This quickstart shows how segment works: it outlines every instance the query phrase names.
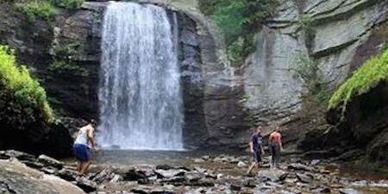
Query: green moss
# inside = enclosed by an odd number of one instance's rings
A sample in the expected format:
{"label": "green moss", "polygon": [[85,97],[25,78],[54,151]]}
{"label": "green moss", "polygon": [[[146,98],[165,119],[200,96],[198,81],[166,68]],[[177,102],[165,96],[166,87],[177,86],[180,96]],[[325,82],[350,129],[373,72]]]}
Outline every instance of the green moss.
{"label": "green moss", "polygon": [[372,88],[376,86],[380,82],[388,80],[388,50],[386,50],[380,55],[369,59],[366,63],[353,73],[353,75],[342,84],[335,92],[332,96],[329,101],[329,109],[334,108],[342,104],[342,109],[343,113],[345,113],[348,102],[355,96],[363,94],[367,92]]}
{"label": "green moss", "polygon": [[34,80],[25,66],[18,67],[12,50],[5,46],[0,45],[0,110],[0,116],[1,120],[8,120],[4,123],[19,125],[22,125],[34,122],[41,119],[49,123],[53,118],[52,110],[48,103],[45,91],[40,85],[38,81]]}
{"label": "green moss", "polygon": [[30,22],[34,22],[37,18],[42,18],[48,21],[51,21],[54,17],[55,13],[55,9],[53,5],[53,4],[48,1],[40,0],[33,0],[23,3],[16,3],[15,5],[17,10],[20,11],[25,14],[28,19]]}

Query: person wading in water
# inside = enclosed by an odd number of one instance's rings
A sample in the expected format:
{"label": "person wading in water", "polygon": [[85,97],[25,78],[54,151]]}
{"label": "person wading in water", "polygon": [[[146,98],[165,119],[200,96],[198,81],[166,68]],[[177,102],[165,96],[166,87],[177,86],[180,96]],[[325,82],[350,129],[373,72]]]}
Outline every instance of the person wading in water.
{"label": "person wading in water", "polygon": [[270,134],[269,139],[269,143],[271,155],[272,156],[271,161],[271,167],[274,167],[279,168],[280,154],[281,150],[283,150],[282,142],[281,140],[280,127],[278,126],[276,126],[275,131]]}
{"label": "person wading in water", "polygon": [[88,169],[91,163],[91,149],[96,152],[96,145],[94,137],[94,133],[96,125],[97,125],[96,120],[92,119],[89,124],[81,128],[80,129],[76,139],[73,146],[73,150],[75,157],[79,162],[79,164],[77,170],[80,176],[84,175],[84,174]]}
{"label": "person wading in water", "polygon": [[250,151],[252,154],[253,158],[253,162],[249,168],[248,167],[247,175],[249,175],[254,167],[260,168],[259,167],[260,163],[262,162],[261,155],[264,154],[264,151],[262,143],[263,136],[262,138],[261,131],[262,127],[258,126],[260,127],[257,127],[251,137],[251,139],[249,143]]}

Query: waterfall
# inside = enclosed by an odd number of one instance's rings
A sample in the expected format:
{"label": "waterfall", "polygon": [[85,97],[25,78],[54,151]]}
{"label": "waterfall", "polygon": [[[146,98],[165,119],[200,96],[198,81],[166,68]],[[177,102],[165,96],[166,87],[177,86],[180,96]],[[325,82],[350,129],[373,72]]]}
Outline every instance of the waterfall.
{"label": "waterfall", "polygon": [[180,85],[180,76],[177,58],[177,20],[175,15],[168,17],[166,9],[154,5],[125,2],[110,2],[104,16],[102,40],[102,52],[99,95],[100,117],[99,134],[97,140],[99,144],[105,147],[118,147],[122,149],[142,149],[175,150],[183,149],[182,136],[183,112],[183,103]]}

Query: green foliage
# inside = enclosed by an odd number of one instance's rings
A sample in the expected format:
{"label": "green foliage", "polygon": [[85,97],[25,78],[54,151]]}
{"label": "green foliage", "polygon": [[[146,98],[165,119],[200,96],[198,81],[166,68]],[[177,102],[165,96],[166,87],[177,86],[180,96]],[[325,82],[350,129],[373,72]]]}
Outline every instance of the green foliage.
{"label": "green foliage", "polygon": [[64,46],[55,46],[53,49],[55,56],[58,57],[63,58],[61,59],[71,60],[74,55],[76,55],[78,51],[77,51],[80,44],[78,43],[71,43]]}
{"label": "green foliage", "polygon": [[75,75],[88,76],[88,72],[86,69],[79,66],[71,62],[67,61],[58,60],[54,60],[54,62],[49,65],[48,69],[51,71],[59,73],[71,72]]}
{"label": "green foliage", "polygon": [[54,3],[53,4],[59,7],[63,7],[67,9],[76,9],[80,7],[84,1],[85,0],[52,0],[50,1]]}
{"label": "green foliage", "polygon": [[34,22],[38,17],[42,18],[48,21],[52,20],[55,14],[55,10],[53,5],[48,1],[40,0],[33,0],[23,3],[16,3],[15,5],[17,10],[20,11],[25,14],[28,19],[30,22]]}
{"label": "green foliage", "polygon": [[23,13],[24,13],[30,22],[34,22],[37,18],[42,18],[46,20],[47,21],[52,21],[55,15],[55,7],[62,7],[68,9],[75,9],[80,7],[84,1],[85,0],[23,0],[20,2],[15,4],[17,10],[22,12]]}
{"label": "green foliage", "polygon": [[54,59],[53,63],[50,64],[48,68],[49,70],[58,73],[63,73],[70,72],[74,74],[75,75],[88,76],[88,72],[85,68],[81,67],[75,63],[74,62],[73,60],[75,56],[78,52],[78,47],[81,45],[78,43],[71,43],[64,46],[57,46],[53,48],[54,54]]}
{"label": "green foliage", "polygon": [[278,0],[262,0],[258,1],[248,0],[215,0],[211,1],[205,0],[199,0],[200,9],[207,15],[209,15],[212,20],[221,30],[224,34],[228,55],[232,63],[237,64],[242,63],[245,57],[254,50],[254,35],[257,31],[264,20],[274,14],[279,4]]}
{"label": "green foliage", "polygon": [[304,35],[306,43],[307,48],[312,48],[313,45],[312,44],[314,41],[315,31],[313,27],[313,22],[314,22],[313,18],[309,15],[305,14],[303,14],[299,16],[298,20],[300,28],[304,31]]}
{"label": "green foliage", "polygon": [[294,74],[294,75],[302,81],[304,85],[308,90],[311,95],[315,96],[318,101],[321,102],[327,102],[328,99],[330,95],[328,90],[326,84],[323,83],[322,78],[322,74],[318,66],[318,63],[306,55],[302,53],[298,53],[295,57],[293,62],[294,70],[293,68]]}
{"label": "green foliage", "polygon": [[343,83],[335,92],[331,97],[329,101],[329,109],[335,108],[339,105],[343,106],[342,107],[342,114],[346,111],[347,104],[351,99],[352,97],[363,94],[367,92],[372,88],[376,86],[380,82],[388,80],[388,48],[381,55],[374,57],[370,59],[362,66],[358,70],[354,72],[352,76]]}
{"label": "green foliage", "polygon": [[11,50],[6,46],[0,46],[0,116],[1,120],[0,123],[17,128],[21,128],[24,126],[40,121],[44,121],[48,124],[53,118],[53,113],[47,101],[45,90],[40,86],[39,82],[31,78],[30,74],[27,68],[23,66],[17,67],[16,61],[12,50]]}
{"label": "green foliage", "polygon": [[307,31],[310,31],[312,28],[313,20],[311,16],[309,15],[303,14],[299,16],[299,21],[298,19],[300,27]]}

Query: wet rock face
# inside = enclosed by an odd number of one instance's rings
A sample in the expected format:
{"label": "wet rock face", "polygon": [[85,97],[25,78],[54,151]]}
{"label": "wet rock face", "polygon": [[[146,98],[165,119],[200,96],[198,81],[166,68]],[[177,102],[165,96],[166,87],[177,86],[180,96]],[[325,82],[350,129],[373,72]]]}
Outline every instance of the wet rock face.
{"label": "wet rock face", "polygon": [[[257,51],[245,65],[244,78],[244,88],[247,98],[245,105],[253,114],[258,116],[260,121],[278,120],[284,122],[288,122],[290,117],[300,109],[301,99],[299,98],[301,93],[305,92],[303,87],[293,71],[296,67],[295,58],[301,55],[308,56],[316,61],[322,73],[322,80],[327,83],[329,88],[333,89],[345,79],[352,71],[358,67],[370,56],[380,52],[388,35],[386,30],[388,13],[387,9],[388,5],[387,1],[357,1],[353,0],[335,1],[308,1],[300,2],[284,1],[279,11],[257,35]],[[301,24],[308,25],[308,29],[303,28]]]}
{"label": "wet rock face", "polygon": [[387,153],[388,139],[388,122],[387,118],[388,114],[388,85],[385,81],[361,96],[354,97],[348,105],[347,110],[345,113],[345,119],[342,121],[340,120],[341,116],[340,112],[335,110],[328,111],[328,120],[333,124],[337,124],[340,131],[348,131],[351,141],[348,142],[348,145],[354,145],[363,149],[366,149],[368,156],[372,159],[377,160],[388,161]]}
{"label": "wet rock face", "polygon": [[[29,22],[23,14],[16,11],[12,2],[3,2],[1,4],[0,12],[2,20],[0,24],[0,43],[5,44],[16,50],[17,58],[21,64],[27,64],[35,75],[39,78],[41,82],[46,89],[52,105],[65,114],[77,117],[90,118],[96,118],[98,111],[97,99],[98,79],[100,44],[100,30],[102,7],[86,4],[84,8],[75,12],[62,9],[58,9],[55,21],[50,24],[42,19],[38,19],[34,22]],[[59,69],[51,67],[56,62],[62,62],[76,68],[76,70]]]}
{"label": "wet rock face", "polygon": [[69,131],[60,123],[56,124],[44,125],[36,125],[24,130],[8,129],[0,128],[0,149],[16,149],[25,151],[30,153],[37,154],[46,154],[51,156],[62,157],[66,157],[72,154],[72,149],[73,140],[70,135]]}
{"label": "wet rock face", "polygon": [[[296,130],[291,129],[289,133],[298,134],[296,140],[304,138],[306,132],[312,131],[309,135],[326,131],[330,126],[323,122],[321,126],[308,126],[303,129],[305,123],[315,119],[308,117],[307,121],[302,115],[310,115],[309,111],[302,108],[309,105],[301,96],[308,90],[296,75],[294,70],[301,64],[296,63],[296,59],[301,56],[315,61],[319,68],[320,78],[329,90],[334,90],[337,86],[370,57],[381,52],[385,46],[388,35],[388,1],[382,1],[350,0],[338,1],[282,1],[279,11],[266,24],[257,34],[257,50],[247,61],[242,72],[245,97],[244,106],[255,119],[256,124],[278,122],[288,124],[293,128],[303,128]],[[324,137],[336,140],[328,144],[336,145],[353,136],[345,131],[341,131],[335,135]],[[312,144],[308,143],[303,145],[315,149],[324,147],[323,143]],[[305,143],[310,139],[304,139]],[[336,137],[344,137],[339,139]]]}
{"label": "wet rock face", "polygon": [[349,103],[342,119],[342,114],[340,108],[328,110],[327,119],[329,123],[334,125],[328,130],[316,130],[307,133],[306,138],[300,142],[299,148],[306,150],[315,150],[324,149],[328,151],[317,153],[306,153],[306,156],[314,158],[321,157],[339,156],[331,159],[335,161],[346,160],[353,160],[366,155],[373,160],[388,161],[387,155],[388,137],[388,123],[387,119],[388,113],[388,87],[386,81],[378,85],[367,93],[353,98]]}
{"label": "wet rock face", "polygon": [[[16,49],[18,58],[32,69],[34,74],[40,79],[47,92],[53,106],[65,116],[85,119],[98,118],[98,90],[101,47],[101,38],[103,13],[107,4],[106,0],[97,2],[85,2],[80,9],[72,10],[58,9],[55,21],[50,24],[40,19],[31,24],[27,22],[25,16],[15,10],[11,3],[2,3],[0,10],[1,17],[7,19],[0,21],[0,43],[7,44]],[[175,14],[178,21],[178,35],[179,65],[181,72],[181,79],[185,116],[183,130],[185,147],[191,149],[201,147],[218,146],[227,145],[233,147],[238,143],[245,143],[246,127],[243,121],[245,117],[238,102],[243,94],[241,87],[232,88],[233,80],[225,71],[224,65],[218,62],[217,53],[218,46],[215,39],[206,25],[203,16],[186,10],[171,10],[167,3],[161,4],[167,7],[170,18]],[[55,65],[61,62],[68,64],[76,69],[70,70],[55,68]],[[64,125],[73,133],[75,127],[67,125],[67,118]]]}

